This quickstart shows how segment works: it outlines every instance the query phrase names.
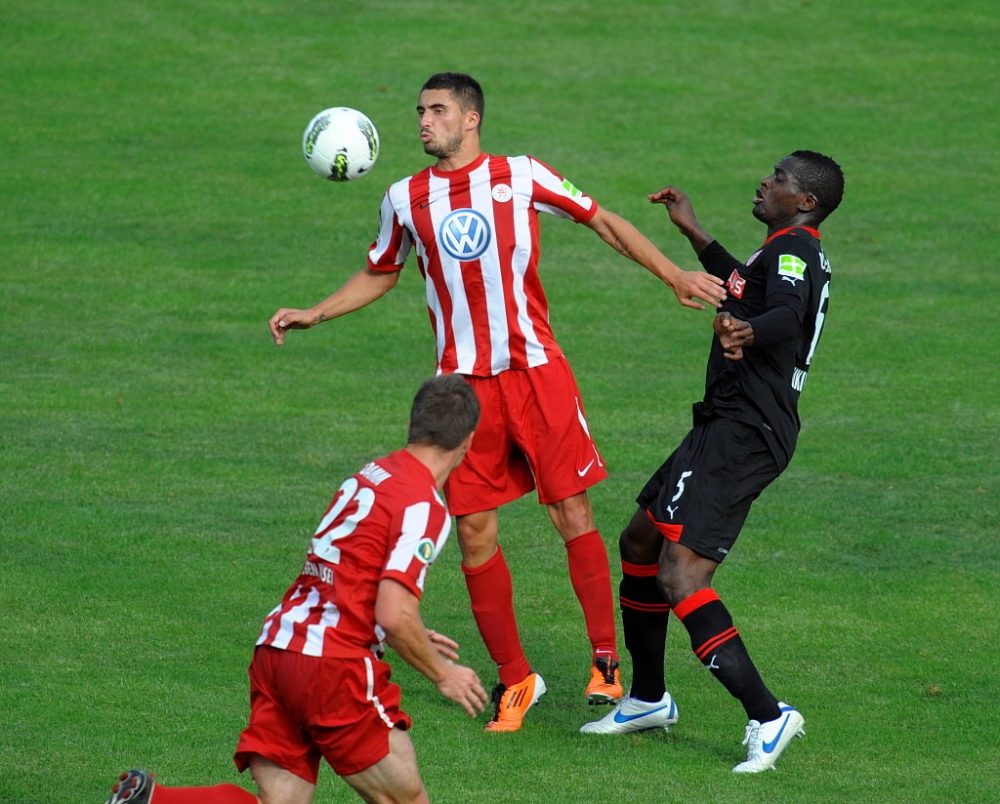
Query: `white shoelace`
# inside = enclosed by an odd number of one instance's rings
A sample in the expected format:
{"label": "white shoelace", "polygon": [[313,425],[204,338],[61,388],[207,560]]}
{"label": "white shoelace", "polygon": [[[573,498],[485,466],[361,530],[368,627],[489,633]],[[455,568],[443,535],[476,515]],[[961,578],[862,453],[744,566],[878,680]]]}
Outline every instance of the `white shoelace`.
{"label": "white shoelace", "polygon": [[761,727],[759,723],[755,725],[752,723],[748,723],[742,745],[750,745],[748,761],[755,757],[759,750],[760,745],[759,734]]}

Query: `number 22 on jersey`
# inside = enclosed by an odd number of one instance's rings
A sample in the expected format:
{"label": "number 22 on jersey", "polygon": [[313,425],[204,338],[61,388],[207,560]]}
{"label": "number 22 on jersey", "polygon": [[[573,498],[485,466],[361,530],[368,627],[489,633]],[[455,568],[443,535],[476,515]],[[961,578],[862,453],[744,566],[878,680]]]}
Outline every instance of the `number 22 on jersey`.
{"label": "number 22 on jersey", "polygon": [[[318,526],[309,550],[320,559],[334,565],[339,563],[341,553],[335,542],[351,535],[360,523],[371,511],[375,501],[375,493],[370,487],[361,487],[356,477],[350,477],[343,483],[330,507]],[[348,506],[352,502],[356,503],[354,510],[345,517],[341,518]]]}

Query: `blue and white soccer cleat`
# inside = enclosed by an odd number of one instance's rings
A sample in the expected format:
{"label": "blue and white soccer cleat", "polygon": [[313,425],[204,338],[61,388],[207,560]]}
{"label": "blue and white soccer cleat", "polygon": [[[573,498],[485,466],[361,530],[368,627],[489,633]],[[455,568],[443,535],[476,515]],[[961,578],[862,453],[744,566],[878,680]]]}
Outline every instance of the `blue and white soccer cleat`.
{"label": "blue and white soccer cleat", "polygon": [[662,698],[655,702],[647,702],[627,696],[617,703],[613,710],[600,720],[585,724],[579,730],[586,734],[621,734],[654,729],[668,729],[678,721],[678,709],[669,692],[665,692]]}
{"label": "blue and white soccer cleat", "polygon": [[772,769],[780,755],[793,738],[797,736],[804,736],[804,718],[799,712],[787,704],[779,702],[781,714],[779,718],[763,723],[751,719],[746,728],[746,734],[742,744],[748,746],[748,759],[734,767],[733,773],[757,773]]}

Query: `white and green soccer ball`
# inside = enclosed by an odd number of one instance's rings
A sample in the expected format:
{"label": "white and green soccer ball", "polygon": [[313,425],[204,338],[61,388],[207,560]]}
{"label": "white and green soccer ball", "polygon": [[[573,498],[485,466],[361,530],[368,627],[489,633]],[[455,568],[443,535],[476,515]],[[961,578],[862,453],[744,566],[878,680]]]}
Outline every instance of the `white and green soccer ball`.
{"label": "white and green soccer ball", "polygon": [[304,158],[311,169],[321,177],[334,181],[346,181],[359,178],[371,170],[377,160],[380,146],[378,132],[369,118],[358,110],[346,107],[334,107],[323,110],[313,117],[304,131],[302,145]]}

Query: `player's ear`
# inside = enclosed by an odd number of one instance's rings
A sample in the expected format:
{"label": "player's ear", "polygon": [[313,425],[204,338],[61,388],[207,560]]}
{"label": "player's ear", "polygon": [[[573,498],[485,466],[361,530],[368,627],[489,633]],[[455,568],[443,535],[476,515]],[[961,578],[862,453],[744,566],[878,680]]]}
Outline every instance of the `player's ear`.
{"label": "player's ear", "polygon": [[468,434],[468,436],[462,441],[461,447],[463,455],[468,452],[471,447],[475,432],[474,430]]}
{"label": "player's ear", "polygon": [[803,192],[798,205],[799,212],[810,212],[814,210],[818,204],[818,201],[814,194],[807,192]]}

